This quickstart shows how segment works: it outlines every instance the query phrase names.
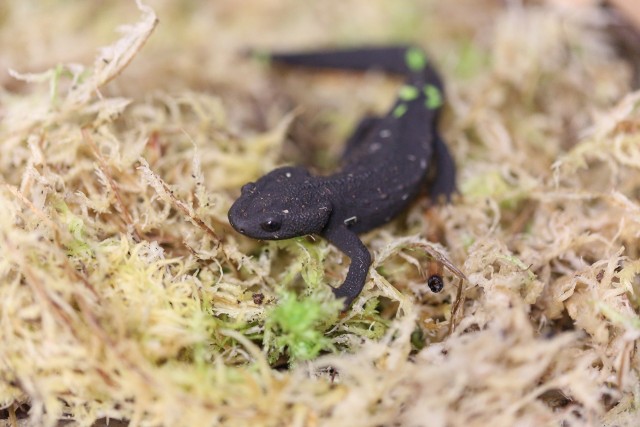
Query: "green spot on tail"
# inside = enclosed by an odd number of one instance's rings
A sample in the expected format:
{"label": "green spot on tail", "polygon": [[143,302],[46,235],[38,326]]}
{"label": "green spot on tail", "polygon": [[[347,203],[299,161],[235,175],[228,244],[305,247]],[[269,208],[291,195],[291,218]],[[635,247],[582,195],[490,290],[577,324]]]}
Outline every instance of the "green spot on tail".
{"label": "green spot on tail", "polygon": [[431,110],[436,109],[442,106],[443,102],[442,95],[440,91],[436,86],[429,84],[424,86],[423,90],[426,98],[425,103],[426,107]]}
{"label": "green spot on tail", "polygon": [[412,47],[407,50],[405,54],[405,60],[406,64],[410,70],[416,72],[423,71],[426,66],[427,59],[422,50],[418,48]]}
{"label": "green spot on tail", "polygon": [[399,93],[399,98],[405,101],[411,101],[416,99],[419,95],[419,91],[416,87],[408,85],[405,85],[400,88]]}
{"label": "green spot on tail", "polygon": [[272,59],[271,55],[268,51],[258,50],[252,50],[247,52],[247,55],[252,59],[265,65],[270,65]]}
{"label": "green spot on tail", "polygon": [[392,113],[395,118],[399,118],[403,116],[406,113],[407,109],[407,105],[405,104],[400,104],[394,108],[393,113]]}

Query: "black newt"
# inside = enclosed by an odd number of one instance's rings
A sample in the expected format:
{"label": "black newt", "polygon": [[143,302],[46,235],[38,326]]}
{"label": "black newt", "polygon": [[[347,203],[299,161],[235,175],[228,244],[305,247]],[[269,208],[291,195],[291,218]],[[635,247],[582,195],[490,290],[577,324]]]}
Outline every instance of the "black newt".
{"label": "black newt", "polygon": [[[344,284],[332,290],[337,298],[344,298],[345,307],[349,306],[362,290],[371,264],[371,255],[358,235],[388,222],[402,211],[427,187],[432,198],[444,195],[448,200],[455,189],[455,167],[453,159],[437,130],[437,122],[443,99],[443,85],[435,70],[430,66],[422,50],[414,47],[398,46],[394,47],[374,47],[342,50],[275,54],[268,56],[273,63],[308,67],[359,70],[375,69],[407,77],[405,83],[400,89],[397,101],[384,117],[364,117],[347,142],[343,157],[343,168],[338,172],[328,176],[313,176],[303,167],[281,167],[242,187],[240,196],[230,208],[228,216],[231,224],[238,232],[256,239],[277,240],[318,233],[348,256],[351,262]],[[435,163],[435,175],[431,170]]]}

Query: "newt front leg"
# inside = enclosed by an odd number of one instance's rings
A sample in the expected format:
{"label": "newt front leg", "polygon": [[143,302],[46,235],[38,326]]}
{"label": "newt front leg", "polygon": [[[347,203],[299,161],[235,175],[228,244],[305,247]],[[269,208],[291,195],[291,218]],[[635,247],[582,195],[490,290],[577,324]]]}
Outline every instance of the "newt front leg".
{"label": "newt front leg", "polygon": [[333,289],[334,295],[338,298],[344,298],[345,308],[348,308],[363,289],[371,262],[371,256],[368,250],[356,234],[348,229],[345,225],[329,225],[326,229],[322,231],[321,235],[349,257],[351,261],[345,281],[338,287]]}

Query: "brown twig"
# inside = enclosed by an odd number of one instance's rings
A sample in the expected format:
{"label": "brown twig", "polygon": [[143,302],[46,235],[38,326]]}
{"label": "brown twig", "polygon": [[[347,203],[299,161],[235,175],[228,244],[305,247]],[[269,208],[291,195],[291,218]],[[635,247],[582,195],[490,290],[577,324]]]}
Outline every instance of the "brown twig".
{"label": "brown twig", "polygon": [[175,207],[185,215],[193,223],[203,230],[214,241],[217,250],[221,244],[221,240],[212,228],[207,225],[193,210],[191,207],[181,200],[176,197],[173,190],[171,190],[167,183],[151,170],[148,163],[144,160],[141,160],[142,164],[141,168],[145,169],[150,172],[154,180],[151,184],[157,191],[161,189],[163,194],[171,203]]}
{"label": "brown twig", "polygon": [[455,329],[456,325],[456,319],[459,315],[460,309],[464,304],[464,298],[462,290],[463,290],[464,281],[462,279],[458,286],[455,300],[451,310],[451,315],[449,323],[448,335],[452,335]]}
{"label": "brown twig", "polygon": [[103,156],[101,155],[95,142],[91,136],[87,128],[81,128],[83,139],[90,147],[99,163],[99,168],[106,178],[115,196],[117,208],[122,214],[124,223],[133,231],[134,237],[137,242],[141,241],[141,233],[136,223],[134,223],[132,216],[124,203],[120,193],[119,186],[113,178],[109,166]]}
{"label": "brown twig", "polygon": [[[434,257],[429,263],[428,268],[428,283],[430,288],[435,292],[442,288],[442,264],[446,265],[460,280],[457,290],[455,299],[451,309],[451,314],[448,333],[451,335],[455,329],[455,319],[458,317],[460,308],[463,306],[463,298],[462,291],[464,283],[467,279],[465,275],[459,270],[455,266],[446,264]],[[442,221],[434,208],[428,208],[425,213],[425,218],[429,227],[426,234],[428,240],[444,243],[444,229]]]}

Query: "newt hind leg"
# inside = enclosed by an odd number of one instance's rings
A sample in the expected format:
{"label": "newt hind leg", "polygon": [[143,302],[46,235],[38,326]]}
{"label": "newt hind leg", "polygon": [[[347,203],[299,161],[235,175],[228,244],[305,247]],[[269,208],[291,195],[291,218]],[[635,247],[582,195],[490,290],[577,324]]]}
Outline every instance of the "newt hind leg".
{"label": "newt hind leg", "polygon": [[446,197],[446,201],[450,201],[453,194],[456,190],[456,166],[448,148],[441,137],[436,130],[434,133],[434,158],[436,173],[434,177],[429,184],[429,195],[432,200],[436,200],[442,196]]}

